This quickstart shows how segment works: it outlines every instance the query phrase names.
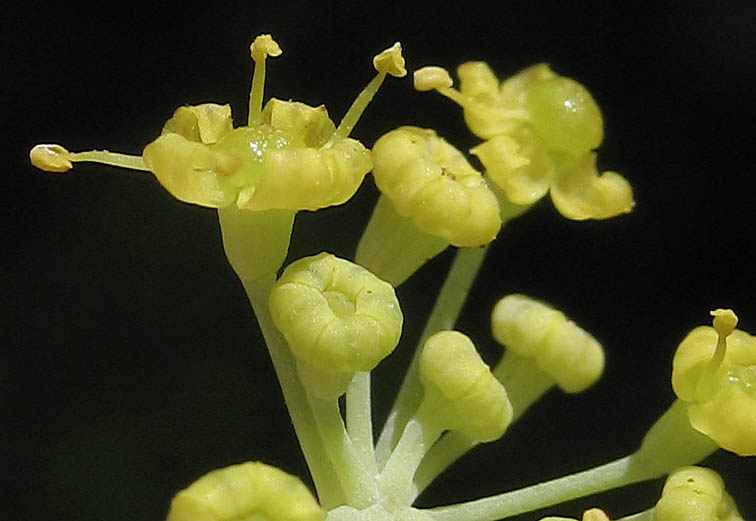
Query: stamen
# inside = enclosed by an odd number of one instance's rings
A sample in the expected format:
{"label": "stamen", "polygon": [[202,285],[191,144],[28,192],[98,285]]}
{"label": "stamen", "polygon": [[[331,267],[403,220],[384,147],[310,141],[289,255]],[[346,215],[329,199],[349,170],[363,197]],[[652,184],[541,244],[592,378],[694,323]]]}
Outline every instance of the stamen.
{"label": "stamen", "polygon": [[333,144],[337,140],[348,137],[364,111],[382,84],[387,74],[396,77],[402,77],[406,75],[405,61],[402,55],[401,43],[396,42],[393,46],[383,51],[374,57],[373,64],[378,73],[359,94],[345,114],[338,127],[326,146]]}
{"label": "stamen", "polygon": [[41,144],[35,146],[30,152],[30,158],[33,165],[44,171],[61,173],[66,172],[72,168],[74,162],[92,162],[139,171],[150,171],[144,162],[141,156],[136,156],[110,152],[106,150],[95,150],[76,153],[70,152],[59,144]]}
{"label": "stamen", "polygon": [[250,93],[249,104],[248,123],[250,126],[261,123],[261,114],[266,68],[266,60],[268,56],[275,57],[282,55],[282,50],[269,34],[264,34],[256,37],[250,47],[251,56],[255,64],[252,85]]}
{"label": "stamen", "polygon": [[707,364],[696,388],[696,395],[701,401],[711,397],[716,388],[715,381],[716,376],[724,360],[726,352],[726,338],[730,335],[737,325],[738,317],[731,309],[720,309],[709,312],[713,318],[713,327],[717,331],[718,337],[717,345],[714,354]]}
{"label": "stamen", "polygon": [[[452,87],[453,81],[447,70],[438,66],[426,66],[415,71],[413,76],[415,89],[421,92],[425,92],[434,90],[440,94],[446,97],[464,109],[469,109],[478,110],[485,112],[492,110],[492,107],[487,107],[482,104],[475,98],[465,94]],[[496,107],[496,111],[500,117],[509,117],[515,119],[526,119],[527,115],[521,110]]]}
{"label": "stamen", "polygon": [[435,90],[442,95],[452,100],[463,108],[475,103],[475,100],[471,97],[463,94],[452,87],[453,81],[447,70],[438,66],[425,66],[415,71],[413,75],[413,84],[415,89],[421,92],[425,92]]}

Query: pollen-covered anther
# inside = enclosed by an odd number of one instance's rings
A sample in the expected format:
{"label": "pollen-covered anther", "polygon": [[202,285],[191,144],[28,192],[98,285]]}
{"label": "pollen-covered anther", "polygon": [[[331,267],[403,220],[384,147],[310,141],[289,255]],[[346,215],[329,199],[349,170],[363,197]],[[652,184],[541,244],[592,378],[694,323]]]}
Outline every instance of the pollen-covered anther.
{"label": "pollen-covered anther", "polygon": [[422,91],[428,91],[448,88],[453,85],[453,80],[446,69],[438,66],[426,66],[416,70],[413,74],[413,83],[415,90]]}
{"label": "pollen-covered anther", "polygon": [[40,144],[33,147],[30,152],[30,158],[32,165],[41,170],[56,173],[62,173],[66,172],[72,168],[72,164],[69,158],[69,151],[60,145],[56,144]]}
{"label": "pollen-covered anther", "polygon": [[257,36],[250,46],[250,52],[251,56],[255,62],[263,60],[267,57],[276,57],[281,55],[282,51],[280,47],[270,34],[263,34],[258,36]]}
{"label": "pollen-covered anther", "polygon": [[402,52],[402,48],[400,42],[396,42],[390,47],[380,53],[373,58],[373,67],[380,73],[384,73],[396,77],[403,77],[407,74],[405,62]]}
{"label": "pollen-covered anther", "polygon": [[730,309],[726,309],[718,308],[718,309],[711,311],[710,314],[713,318],[713,327],[721,337],[728,337],[737,326],[738,320],[737,315]]}

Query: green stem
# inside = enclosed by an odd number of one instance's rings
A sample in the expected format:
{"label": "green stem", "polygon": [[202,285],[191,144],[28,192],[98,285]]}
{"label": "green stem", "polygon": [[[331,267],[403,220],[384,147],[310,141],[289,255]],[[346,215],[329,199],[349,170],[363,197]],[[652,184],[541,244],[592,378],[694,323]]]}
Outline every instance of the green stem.
{"label": "green stem", "polygon": [[355,256],[355,262],[366,268],[379,277],[396,287],[401,284],[430,259],[436,256],[449,246],[448,242],[419,230],[410,218],[399,216],[388,196],[380,195],[370,220],[359,242]]}
{"label": "green stem", "polygon": [[687,404],[678,400],[652,426],[644,438],[640,448],[633,454],[595,468],[514,491],[465,503],[432,509],[427,512],[438,521],[492,521],[536,510],[574,499],[639,482],[660,477],[682,466],[696,464],[719,448],[714,442],[693,429],[687,418]]}
{"label": "green stem", "polygon": [[259,60],[255,60],[252,85],[250,90],[248,114],[248,125],[251,126],[258,124],[262,121],[261,114],[262,104],[264,93],[264,87],[266,72],[266,56]]}
{"label": "green stem", "polygon": [[328,146],[338,140],[348,137],[364,111],[371,101],[383,82],[386,76],[386,72],[379,72],[358,95],[340,122],[338,127],[329,142]]}
{"label": "green stem", "polygon": [[366,471],[373,476],[377,476],[377,469],[373,439],[373,430],[371,405],[370,372],[357,372],[347,390],[346,397],[346,421],[348,434]]}
{"label": "green stem", "polygon": [[104,150],[94,150],[82,152],[74,153],[69,153],[67,157],[72,162],[92,162],[97,163],[134,170],[145,171],[150,171],[144,162],[141,156],[137,156],[119,153],[115,153]]}
{"label": "green stem", "polygon": [[285,340],[273,323],[268,306],[268,298],[276,278],[276,274],[287,254],[295,212],[287,210],[273,210],[258,212],[244,211],[232,206],[218,210],[224,248],[229,262],[242,282],[256,316],[277,376],[298,439],[323,506],[330,507],[343,503],[343,494],[333,467],[326,454],[307,401],[306,393],[297,374],[295,361]]}
{"label": "green stem", "polygon": [[488,250],[488,246],[480,248],[467,248],[459,249],[435,303],[432,311],[421,337],[396,400],[389,414],[376,446],[376,456],[380,470],[386,462],[407,422],[417,409],[422,399],[423,391],[417,369],[419,354],[426,340],[437,331],[452,329]]}
{"label": "green stem", "polygon": [[715,442],[692,427],[688,418],[687,404],[678,399],[670,407],[655,423],[646,434],[636,455],[647,467],[652,469],[659,474],[667,474],[682,466],[696,464],[708,456],[719,448]]}
{"label": "green stem", "polygon": [[343,503],[344,496],[333,466],[326,453],[323,442],[316,427],[314,416],[308,404],[306,393],[297,375],[295,361],[285,340],[273,323],[268,308],[268,296],[275,280],[275,274],[256,281],[242,281],[264,337],[298,440],[309,468],[322,505],[327,509]]}
{"label": "green stem", "polygon": [[438,521],[493,521],[536,510],[560,503],[645,480],[657,477],[639,464],[633,456],[628,456],[595,468],[514,491],[465,503],[431,509],[425,511]]}
{"label": "green stem", "polygon": [[[508,349],[493,371],[494,376],[504,385],[513,408],[513,424],[539,398],[554,385],[554,380],[547,374],[539,369],[532,360],[518,355]],[[448,433],[431,448],[421,464],[415,477],[415,485],[418,495],[439,475],[458,459],[479,443],[470,439],[457,430]]]}
{"label": "green stem", "polygon": [[418,469],[414,479],[414,484],[417,497],[443,472],[458,459],[479,443],[469,438],[458,431],[451,431],[446,434],[435,444],[430,449]]}
{"label": "green stem", "polygon": [[382,471],[379,480],[380,493],[382,498],[388,498],[393,505],[400,506],[410,506],[417,494],[413,484],[414,476],[419,465],[428,450],[439,437],[442,431],[421,407],[416,416],[411,417],[407,423],[397,444]]}
{"label": "green stem", "polygon": [[308,399],[320,436],[324,443],[326,451],[334,467],[344,493],[347,504],[361,510],[373,504],[377,499],[377,489],[374,475],[370,475],[365,468],[346,431],[339,409],[338,401],[321,399],[308,394]]}
{"label": "green stem", "polygon": [[513,408],[513,422],[523,415],[533,403],[534,403],[556,384],[550,375],[538,368],[533,359],[524,357],[510,350],[506,350],[502,358],[493,370],[493,374],[504,386]]}
{"label": "green stem", "polygon": [[276,210],[254,211],[242,210],[233,205],[218,209],[218,214],[226,257],[242,282],[251,281],[273,275],[278,271],[287,256],[295,214],[293,210]]}

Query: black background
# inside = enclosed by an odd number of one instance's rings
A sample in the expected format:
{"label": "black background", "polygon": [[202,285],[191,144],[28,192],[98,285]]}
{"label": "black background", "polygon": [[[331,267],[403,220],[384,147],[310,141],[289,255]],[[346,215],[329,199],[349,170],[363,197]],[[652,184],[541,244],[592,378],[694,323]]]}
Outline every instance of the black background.
{"label": "black background", "polygon": [[[485,59],[504,76],[540,60],[587,85],[604,111],[606,137],[599,154],[599,167],[621,171],[633,184],[637,204],[633,214],[609,221],[576,223],[561,218],[547,199],[501,231],[458,324],[476,340],[485,358],[494,363],[499,353],[487,330],[488,313],[499,296],[516,290],[550,301],[602,340],[608,352],[605,378],[583,396],[547,395],[494,446],[480,448],[439,479],[420,501],[425,506],[468,500],[580,470],[629,453],[673,398],[668,378],[673,351],[688,329],[708,321],[708,310],[722,305],[735,308],[745,331],[756,332],[754,221],[755,10],[751,2],[596,2],[466,2],[459,6],[422,2],[403,5],[280,1],[195,6],[72,4],[64,8],[24,1],[3,14],[2,244],[3,352],[0,359],[3,519],[73,519],[149,521],[164,518],[172,493],[210,469],[250,459],[264,460],[306,478],[307,474],[244,293],[224,259],[214,212],[176,202],[148,175],[83,164],[67,177],[41,173],[28,165],[28,149],[37,142],[61,142],[73,150],[101,148],[139,154],[178,105],[230,101],[238,124],[245,120],[251,69],[247,46],[256,33],[272,32],[285,53],[270,63],[266,94],[327,106],[336,121],[372,75],[371,58],[378,51],[401,39],[409,69],[436,63],[452,69],[467,59]],[[438,95],[415,93],[409,79],[387,81],[353,134],[370,146],[380,134],[403,123],[434,127],[463,150],[478,143],[465,129],[460,111]],[[298,216],[290,258],[327,250],[350,256],[377,194],[370,179],[349,206]],[[446,252],[399,290],[407,324],[401,347],[375,374],[376,414],[385,415],[400,374],[452,254]],[[584,508],[600,504],[615,518],[645,509],[657,500],[661,482],[653,482],[548,509],[549,513],[577,517]],[[722,473],[745,518],[756,519],[756,463],[721,451],[705,462]]]}

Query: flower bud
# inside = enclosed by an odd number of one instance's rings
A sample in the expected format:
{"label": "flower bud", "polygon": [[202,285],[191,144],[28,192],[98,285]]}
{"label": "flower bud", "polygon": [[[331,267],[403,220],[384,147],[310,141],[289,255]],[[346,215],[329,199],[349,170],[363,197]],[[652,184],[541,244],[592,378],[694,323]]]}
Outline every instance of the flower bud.
{"label": "flower bud", "polygon": [[437,406],[432,409],[438,415],[435,419],[447,429],[460,430],[471,439],[482,442],[492,441],[501,437],[512,420],[513,411],[505,389],[491,373],[489,368],[479,356],[471,340],[465,335],[456,331],[442,331],[430,337],[424,345],[419,362],[419,370],[426,394],[426,400],[431,400]]}
{"label": "flower bud", "polygon": [[732,499],[725,491],[723,481],[717,473],[710,469],[694,466],[687,466],[676,470],[669,475],[663,488],[661,497],[654,508],[654,520],[659,521],[688,521],[694,519],[698,521],[743,521]]}
{"label": "flower bud", "polygon": [[166,521],[236,521],[242,519],[253,519],[261,521],[325,521],[326,513],[300,479],[277,468],[258,462],[248,462],[212,471],[202,477],[174,497]]}
{"label": "flower bud", "polygon": [[412,127],[401,127],[382,136],[373,147],[374,168],[373,173],[377,186],[392,202],[399,216],[411,218],[415,225],[424,232],[443,239],[453,245],[463,247],[483,246],[495,238],[501,226],[500,212],[496,198],[479,172],[475,170],[458,150],[436,135],[435,131]]}
{"label": "flower bud", "polygon": [[503,345],[524,357],[533,359],[539,368],[550,375],[565,392],[580,392],[591,386],[601,376],[604,365],[604,352],[599,342],[587,332],[566,318],[564,314],[524,295],[512,294],[501,299],[494,308],[491,321],[494,338]]}
{"label": "flower bud", "polygon": [[326,253],[300,259],[287,267],[271,292],[269,303],[273,321],[286,339],[298,362],[325,373],[351,373],[371,370],[396,347],[400,338],[403,318],[393,287],[360,266]]}

